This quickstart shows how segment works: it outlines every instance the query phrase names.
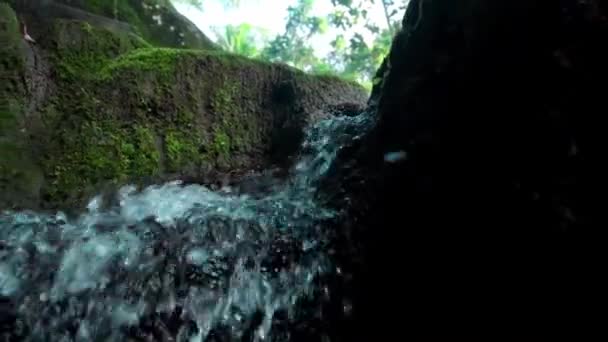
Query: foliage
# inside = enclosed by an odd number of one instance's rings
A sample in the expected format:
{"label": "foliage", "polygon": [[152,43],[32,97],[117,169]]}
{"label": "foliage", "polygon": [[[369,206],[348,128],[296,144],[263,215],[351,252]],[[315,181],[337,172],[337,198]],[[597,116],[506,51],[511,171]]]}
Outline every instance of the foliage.
{"label": "foliage", "polygon": [[393,35],[398,28],[398,14],[405,9],[409,0],[330,0],[336,9],[331,16],[333,24],[344,29],[348,29],[358,22],[363,22],[366,28],[373,33],[380,33],[380,28],[375,24],[370,21],[368,16],[373,6],[380,6],[384,14],[388,31]]}
{"label": "foliage", "polygon": [[288,16],[284,33],[274,38],[264,49],[262,53],[262,57],[271,61],[286,63],[306,71],[311,71],[317,68],[327,69],[319,58],[314,55],[314,50],[310,45],[309,41],[312,36],[326,32],[328,28],[328,23],[326,18],[311,15],[315,0],[300,0],[296,6],[292,6],[288,8]]}
{"label": "foliage", "polygon": [[160,74],[168,74],[174,72],[175,62],[181,57],[189,53],[194,54],[194,52],[187,50],[182,51],[168,48],[141,48],[120,56],[106,65],[100,72],[101,76],[107,78],[121,70],[154,71],[156,71]]}
{"label": "foliage", "polygon": [[247,23],[244,23],[239,25],[228,25],[221,31],[216,28],[216,34],[218,38],[216,42],[220,47],[229,52],[238,54],[249,57],[256,57],[261,53],[258,47],[260,43],[264,44],[266,38],[264,33],[262,30],[258,29]]}
{"label": "foliage", "polygon": [[[228,26],[222,31],[216,30],[219,45],[228,51],[251,57],[258,57],[273,62],[281,62],[314,74],[333,74],[351,80],[355,80],[370,88],[373,77],[390,47],[392,37],[399,28],[399,15],[406,7],[408,0],[330,0],[333,6],[332,12],[324,16],[313,15],[315,0],[298,0],[296,4],[288,8],[287,18],[284,32],[270,39],[264,36],[263,32],[246,23],[236,26]],[[325,36],[332,34],[332,50],[327,56],[318,56],[310,42],[314,37]],[[383,23],[374,22],[370,14],[375,8],[376,12],[381,9],[385,19]]]}
{"label": "foliage", "polygon": [[[201,9],[203,5],[204,1],[205,0],[171,0],[172,2],[177,3],[184,3],[195,7]],[[239,6],[242,2],[242,0],[221,0],[221,1],[226,7],[233,6]]]}

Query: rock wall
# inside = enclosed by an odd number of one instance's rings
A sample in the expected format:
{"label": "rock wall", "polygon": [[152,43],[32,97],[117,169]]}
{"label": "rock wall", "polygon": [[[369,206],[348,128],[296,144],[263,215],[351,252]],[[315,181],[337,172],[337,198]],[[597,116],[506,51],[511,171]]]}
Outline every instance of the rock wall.
{"label": "rock wall", "polygon": [[[27,87],[24,81],[26,66],[26,61],[22,48],[22,40],[19,31],[19,24],[11,8],[6,4],[0,2],[0,138],[0,198],[9,193],[19,194],[25,202],[34,200],[35,194],[40,191],[42,176],[40,168],[36,165],[28,150],[27,134],[21,129],[28,118],[22,115],[25,102]],[[0,199],[0,206],[5,203]]]}
{"label": "rock wall", "polygon": [[10,49],[2,49],[3,76],[11,79],[10,86],[1,93],[7,105],[2,117],[2,157],[0,167],[0,208],[65,208],[80,207],[88,197],[105,188],[133,182],[141,184],[175,178],[206,179],[209,175],[239,172],[282,163],[297,152],[304,126],[338,104],[351,102],[363,104],[367,96],[365,90],[357,85],[329,77],[315,77],[285,66],[276,65],[211,50],[188,50],[151,47],[149,43],[133,33],[106,29],[78,20],[52,19],[44,35],[36,36],[37,44],[27,44],[21,39],[14,12],[3,3],[1,34],[10,42]]}
{"label": "rock wall", "polygon": [[[352,206],[345,224],[354,236],[348,244],[357,244],[362,262],[347,262],[358,276],[355,309],[359,306],[355,337],[370,333],[368,340],[377,340],[378,332],[395,329],[403,333],[451,334],[489,329],[495,334],[515,334],[527,328],[540,328],[539,320],[553,319],[557,322],[572,322],[594,298],[595,268],[601,249],[593,235],[603,222],[597,201],[601,194],[603,147],[606,141],[600,122],[606,107],[603,82],[608,75],[607,51],[608,25],[606,3],[598,1],[486,1],[412,0],[390,53],[378,75],[379,85],[372,91],[371,108],[377,112],[377,126],[369,136],[344,151],[342,159],[326,189],[342,184],[342,191],[330,198],[338,206]],[[392,151],[405,156],[402,160],[384,159]],[[387,313],[397,309],[398,315]]]}

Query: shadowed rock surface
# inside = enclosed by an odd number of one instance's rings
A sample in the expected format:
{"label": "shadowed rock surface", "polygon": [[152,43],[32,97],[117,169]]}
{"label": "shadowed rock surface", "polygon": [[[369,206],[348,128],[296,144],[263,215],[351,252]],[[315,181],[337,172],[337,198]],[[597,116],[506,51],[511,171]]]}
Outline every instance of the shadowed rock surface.
{"label": "shadowed rock surface", "polygon": [[[490,328],[497,334],[516,333],[529,327],[539,328],[538,318],[567,322],[576,319],[587,303],[593,303],[596,278],[593,266],[601,259],[594,235],[601,223],[598,201],[605,136],[599,123],[606,107],[603,82],[608,75],[606,41],[608,37],[607,8],[601,1],[433,1],[411,0],[400,32],[378,76],[380,83],[373,91],[371,106],[376,112],[377,125],[368,136],[346,148],[335,164],[335,173],[321,189],[331,195],[336,207],[350,206],[347,224],[362,251],[362,261],[352,266],[359,272],[355,308],[357,335],[365,331],[367,340],[374,340],[379,332],[396,329],[404,334],[472,332]],[[336,194],[331,190],[341,186],[342,190]]]}

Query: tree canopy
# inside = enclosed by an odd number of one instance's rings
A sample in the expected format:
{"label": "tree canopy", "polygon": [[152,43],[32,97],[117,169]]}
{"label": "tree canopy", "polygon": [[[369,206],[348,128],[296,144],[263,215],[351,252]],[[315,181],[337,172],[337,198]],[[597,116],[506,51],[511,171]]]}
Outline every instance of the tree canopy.
{"label": "tree canopy", "polygon": [[[266,32],[247,23],[226,26],[215,32],[218,37],[217,43],[228,51],[248,56],[275,62],[281,62],[314,73],[333,74],[356,81],[370,88],[375,73],[389,49],[393,36],[400,27],[400,17],[409,0],[298,0],[295,4],[288,7],[285,27],[283,32],[271,38]],[[324,56],[319,56],[311,43],[314,37],[325,36],[331,35],[331,52]],[[332,11],[324,16],[315,15],[313,9],[316,1],[331,1]],[[205,0],[173,0],[177,2],[185,2],[200,7]],[[373,20],[371,15],[372,11],[384,13],[384,21]],[[227,6],[239,6],[243,0],[221,0]]]}
{"label": "tree canopy", "polygon": [[[191,5],[200,9],[201,9],[203,4],[205,0],[171,0],[172,2],[177,3],[183,3]],[[238,6],[241,4],[241,0],[221,0],[222,4],[226,6]]]}

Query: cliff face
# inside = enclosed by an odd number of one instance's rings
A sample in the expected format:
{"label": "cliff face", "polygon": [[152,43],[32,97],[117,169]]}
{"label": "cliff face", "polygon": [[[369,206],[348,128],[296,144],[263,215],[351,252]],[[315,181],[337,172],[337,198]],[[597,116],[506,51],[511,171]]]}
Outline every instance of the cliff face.
{"label": "cliff face", "polygon": [[344,102],[364,104],[366,93],[360,86],[329,77],[313,77],[291,68],[248,59],[214,50],[174,49],[156,47],[132,32],[78,20],[48,17],[44,22],[30,22],[27,27],[38,44],[26,44],[21,37],[16,16],[10,6],[2,4],[0,33],[7,44],[2,50],[3,83],[2,158],[0,165],[0,208],[78,207],[90,196],[101,189],[131,182],[149,182],[172,178],[204,178],[209,174],[240,172],[283,162],[296,152],[305,126],[327,110]]}
{"label": "cliff face", "polygon": [[[514,329],[533,326],[537,316],[565,318],[578,311],[579,299],[592,292],[593,272],[588,272],[595,260],[592,233],[601,220],[596,202],[605,137],[599,124],[606,106],[601,85],[608,75],[606,40],[608,36],[607,8],[601,1],[436,1],[411,0],[403,25],[381,70],[370,102],[377,114],[377,126],[368,137],[345,151],[336,172],[337,178],[347,179],[341,194],[332,199],[341,205],[350,204],[353,208],[348,225],[358,236],[364,261],[359,265],[361,324],[371,326],[370,331],[406,324],[426,332],[472,330],[477,326]],[[404,313],[397,319],[375,319],[374,314],[396,308]],[[397,161],[392,155],[406,156]]]}
{"label": "cliff face", "polygon": [[[0,193],[22,193],[25,201],[32,200],[31,195],[39,190],[41,178],[41,173],[27,153],[27,144],[25,134],[19,129],[26,91],[26,86],[23,80],[26,67],[22,51],[22,41],[19,32],[19,24],[11,8],[5,4],[0,4],[0,56],[0,75],[2,75],[0,85],[0,149],[1,153],[0,170]],[[4,202],[0,199],[0,206]]]}

